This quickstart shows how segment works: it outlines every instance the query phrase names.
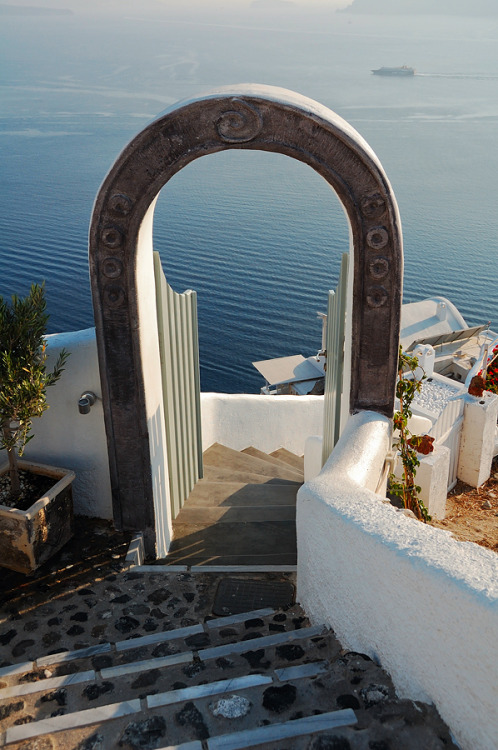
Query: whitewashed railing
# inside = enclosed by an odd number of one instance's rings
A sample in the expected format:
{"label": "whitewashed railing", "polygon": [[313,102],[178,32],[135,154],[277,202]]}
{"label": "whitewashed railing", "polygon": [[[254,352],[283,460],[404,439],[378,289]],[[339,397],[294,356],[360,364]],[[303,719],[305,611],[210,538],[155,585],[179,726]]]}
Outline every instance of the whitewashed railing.
{"label": "whitewashed railing", "polygon": [[168,284],[162,270],[159,253],[154,252],[154,263],[163,395],[167,442],[167,456],[170,488],[172,519],[177,516],[189,494],[203,473],[200,398],[200,386],[197,321],[197,296],[195,291],[188,290],[182,294],[176,293]]}

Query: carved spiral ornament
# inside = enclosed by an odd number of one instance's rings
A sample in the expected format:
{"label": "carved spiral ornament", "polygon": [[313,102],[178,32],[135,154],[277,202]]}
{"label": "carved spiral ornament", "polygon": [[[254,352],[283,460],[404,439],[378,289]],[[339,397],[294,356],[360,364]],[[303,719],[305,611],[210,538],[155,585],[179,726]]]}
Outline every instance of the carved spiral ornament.
{"label": "carved spiral ornament", "polygon": [[216,122],[217,131],[221,139],[228,143],[240,143],[249,141],[255,138],[261,131],[263,124],[263,119],[261,113],[252,105],[239,99],[232,99],[233,108],[222,113]]}
{"label": "carved spiral ornament", "polygon": [[385,278],[389,272],[389,263],[388,259],[382,256],[377,256],[370,261],[369,266],[369,270],[370,276],[376,280],[380,280]]}
{"label": "carved spiral ornament", "polygon": [[104,245],[110,249],[114,249],[118,248],[122,245],[123,241],[123,233],[119,228],[112,225],[107,225],[102,231],[101,238]]}
{"label": "carved spiral ornament", "polygon": [[126,195],[122,193],[116,193],[112,195],[109,201],[109,209],[116,214],[120,216],[125,216],[129,214],[131,210],[133,205],[133,201]]}
{"label": "carved spiral ornament", "polygon": [[363,215],[369,218],[378,217],[384,213],[386,209],[386,204],[384,199],[378,191],[364,196],[361,201],[361,208]]}
{"label": "carved spiral ornament", "polygon": [[368,291],[366,299],[367,303],[370,308],[376,308],[383,307],[387,303],[388,299],[388,291],[382,286],[378,285],[376,286],[372,286]]}
{"label": "carved spiral ornament", "polygon": [[379,226],[371,229],[367,234],[366,238],[368,246],[372,249],[376,250],[380,250],[384,248],[388,243],[389,239],[389,235],[385,227]]}
{"label": "carved spiral ornament", "polygon": [[125,290],[120,286],[116,284],[108,284],[104,289],[104,303],[108,308],[112,309],[116,309],[120,307],[124,304],[126,297]]}
{"label": "carved spiral ornament", "polygon": [[103,262],[102,266],[103,274],[108,278],[118,278],[122,274],[123,270],[123,263],[119,259],[111,257],[107,257]]}

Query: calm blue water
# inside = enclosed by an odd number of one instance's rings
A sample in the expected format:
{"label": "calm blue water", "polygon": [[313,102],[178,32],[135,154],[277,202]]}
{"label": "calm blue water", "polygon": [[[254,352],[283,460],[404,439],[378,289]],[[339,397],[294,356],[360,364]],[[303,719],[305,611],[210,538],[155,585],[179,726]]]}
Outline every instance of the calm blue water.
{"label": "calm blue water", "polygon": [[[2,19],[0,38],[0,294],[25,293],[31,282],[46,279],[51,331],[72,330],[93,325],[87,258],[87,234],[94,196],[110,165],[132,136],[169,104],[216,86],[240,82],[261,82],[294,89],[329,106],[351,122],[377,152],[393,185],[400,206],[405,240],[405,302],[440,293],[452,299],[471,325],[489,320],[498,325],[497,259],[498,255],[498,23],[494,20],[349,16],[265,16],[254,14],[173,22],[160,18],[120,18]],[[346,220],[334,194],[313,170],[283,156],[257,153],[230,152],[198,160],[175,177],[161,193],[155,216],[155,247],[160,250],[167,278],[178,292],[190,287],[198,291],[203,390],[256,392],[262,384],[250,361],[300,352],[307,355],[319,348],[321,327],[314,313],[325,308],[327,290],[336,284],[340,255],[349,246]],[[371,67],[411,64],[421,73],[411,80],[373,77]]]}

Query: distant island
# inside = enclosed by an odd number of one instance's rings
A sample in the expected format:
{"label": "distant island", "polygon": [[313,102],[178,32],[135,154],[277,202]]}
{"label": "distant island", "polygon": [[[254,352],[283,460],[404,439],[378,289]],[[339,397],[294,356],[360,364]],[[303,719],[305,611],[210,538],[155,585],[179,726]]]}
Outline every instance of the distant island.
{"label": "distant island", "polygon": [[437,3],[432,0],[353,0],[352,4],[338,11],[346,13],[405,15],[443,15],[466,16],[498,16],[498,0],[437,0]]}
{"label": "distant island", "polygon": [[5,4],[0,4],[0,15],[18,16],[61,15],[74,15],[72,10],[64,8],[54,8],[34,6],[17,6]]}

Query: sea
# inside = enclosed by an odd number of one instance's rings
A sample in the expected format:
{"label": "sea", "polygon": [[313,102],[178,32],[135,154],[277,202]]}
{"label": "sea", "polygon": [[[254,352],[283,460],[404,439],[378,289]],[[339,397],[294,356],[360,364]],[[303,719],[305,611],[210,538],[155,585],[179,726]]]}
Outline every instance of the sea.
{"label": "sea", "polygon": [[[165,7],[153,14],[128,13],[0,18],[0,295],[25,294],[32,282],[45,280],[50,332],[78,330],[94,325],[89,280],[87,235],[94,198],[109,168],[129,140],[164,109],[181,100],[229,83],[263,83],[295,90],[326,105],[351,123],[370,144],[383,164],[400,206],[405,250],[404,302],[415,301],[438,293],[456,304],[469,325],[498,321],[498,19],[427,16],[386,16],[312,11],[297,7],[270,11],[258,6],[216,11],[216,2],[197,12],[171,12]],[[283,155],[232,151],[197,159],[163,187],[155,212],[154,240],[168,280],[175,290],[195,289],[198,293],[201,381],[203,391],[256,393],[264,383],[251,362],[278,356],[315,353],[321,343],[321,324],[315,313],[326,310],[327,291],[336,287],[341,254],[349,247],[347,220],[333,191],[313,169]],[[411,79],[373,76],[372,68],[407,64],[418,71]]]}

